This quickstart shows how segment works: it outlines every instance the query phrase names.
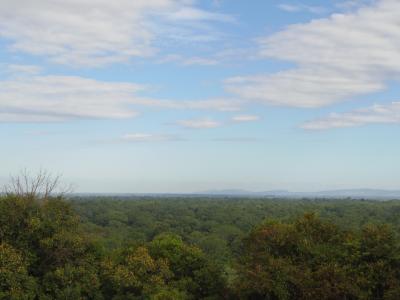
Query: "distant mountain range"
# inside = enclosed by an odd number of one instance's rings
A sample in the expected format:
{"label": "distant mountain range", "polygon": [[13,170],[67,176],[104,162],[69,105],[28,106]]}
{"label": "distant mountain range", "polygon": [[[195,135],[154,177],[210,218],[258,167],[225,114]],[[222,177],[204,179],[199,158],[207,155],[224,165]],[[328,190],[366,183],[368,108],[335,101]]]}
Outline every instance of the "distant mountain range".
{"label": "distant mountain range", "polygon": [[331,190],[312,192],[293,192],[285,190],[274,190],[257,192],[239,189],[226,189],[224,190],[211,190],[194,193],[75,193],[69,196],[72,197],[114,197],[118,198],[141,197],[189,197],[193,198],[205,196],[224,197],[266,197],[289,198],[317,198],[340,199],[349,198],[356,199],[385,200],[400,199],[400,190],[365,189],[349,189]]}
{"label": "distant mountain range", "polygon": [[400,199],[400,190],[392,190],[370,189],[352,189],[330,190],[314,192],[292,192],[284,190],[275,190],[260,192],[254,192],[245,190],[237,189],[230,189],[226,190],[213,190],[201,192],[196,194],[206,195],[225,196],[241,196],[264,197],[269,197],[314,198],[344,198],[367,199]]}

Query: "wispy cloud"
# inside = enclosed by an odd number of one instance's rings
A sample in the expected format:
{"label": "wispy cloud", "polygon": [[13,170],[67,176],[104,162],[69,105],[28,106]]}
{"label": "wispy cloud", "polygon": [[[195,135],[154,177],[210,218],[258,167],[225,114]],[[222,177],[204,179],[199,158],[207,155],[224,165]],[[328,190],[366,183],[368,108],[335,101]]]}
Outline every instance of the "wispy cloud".
{"label": "wispy cloud", "polygon": [[0,4],[0,37],[7,41],[9,50],[42,56],[55,63],[77,66],[97,66],[111,63],[124,62],[136,57],[147,57],[158,52],[154,41],[173,39],[180,38],[200,39],[204,41],[206,36],[212,35],[212,31],[209,26],[199,26],[206,22],[231,22],[233,18],[227,15],[206,11],[195,7],[192,1],[180,0],[135,0],[103,1],[99,0],[91,1],[64,1],[55,3],[51,0],[32,1],[18,0],[2,0]]}
{"label": "wispy cloud", "polygon": [[336,128],[354,127],[372,124],[400,124],[400,102],[392,102],[391,104],[381,105],[377,104],[367,108],[358,109],[353,111],[340,114],[334,113],[327,117],[309,121],[302,125],[301,127],[308,130],[324,130]]}
{"label": "wispy cloud", "polygon": [[5,73],[12,76],[17,76],[34,75],[38,74],[42,72],[42,68],[40,66],[34,65],[14,64],[9,64],[1,66],[4,68]]}
{"label": "wispy cloud", "polygon": [[237,116],[233,116],[231,120],[234,122],[239,123],[248,122],[252,122],[259,121],[261,119],[260,116],[254,115],[235,115]]}
{"label": "wispy cloud", "polygon": [[119,139],[124,142],[137,143],[160,142],[185,141],[182,137],[175,135],[168,134],[164,134],[134,133],[130,133],[124,135]]}
{"label": "wispy cloud", "polygon": [[66,76],[33,76],[28,78],[21,78],[13,79],[1,82],[0,87],[0,121],[5,122],[53,122],[84,118],[130,118],[136,116],[138,113],[129,106],[130,102],[134,101],[136,93],[144,89],[140,85],[129,83],[120,83],[104,82],[80,77]]}
{"label": "wispy cloud", "polygon": [[387,80],[396,80],[400,78],[400,28],[399,21],[400,2],[396,0],[382,0],[368,7],[363,7],[354,12],[345,14],[333,14],[330,18],[317,19],[305,24],[292,25],[280,32],[259,39],[260,51],[260,57],[267,59],[276,59],[295,63],[297,67],[272,74],[252,76],[239,76],[226,81],[227,90],[239,97],[274,105],[281,105],[301,107],[320,107],[343,101],[350,100],[355,96],[376,92],[385,89]]}
{"label": "wispy cloud", "polygon": [[198,119],[182,120],[177,121],[176,124],[182,127],[192,129],[208,129],[215,128],[219,127],[223,125],[221,122],[206,118],[202,119]]}
{"label": "wispy cloud", "polygon": [[253,115],[234,115],[236,116],[232,116],[230,120],[220,121],[215,120],[208,118],[204,118],[184,120],[180,120],[176,122],[175,123],[175,124],[185,128],[198,129],[204,129],[217,128],[222,126],[231,125],[234,123],[242,123],[253,122],[257,121],[261,119],[259,116]]}
{"label": "wispy cloud", "polygon": [[221,138],[216,138],[212,140],[215,142],[220,142],[237,143],[250,143],[262,141],[258,138],[254,137],[223,137]]}
{"label": "wispy cloud", "polygon": [[167,63],[174,62],[180,64],[184,66],[191,66],[195,65],[204,66],[211,66],[219,64],[219,62],[217,59],[210,57],[201,57],[195,56],[191,57],[187,57],[177,54],[172,54],[164,57],[158,60],[158,63]]}
{"label": "wispy cloud", "polygon": [[127,82],[108,82],[76,76],[43,75],[36,73],[41,70],[35,66],[27,65],[10,65],[4,67],[9,78],[0,82],[0,122],[52,122],[69,121],[77,119],[112,119],[133,118],[138,114],[138,110],[144,107],[180,110],[206,110],[228,112],[240,110],[244,102],[236,99],[229,99],[177,100],[159,99],[139,96],[141,92],[150,88],[149,86]]}
{"label": "wispy cloud", "polygon": [[240,111],[245,103],[244,101],[236,99],[222,98],[209,99],[201,100],[173,100],[163,99],[141,98],[132,99],[132,103],[141,106],[145,106],[149,107],[170,109],[187,110],[208,110],[224,112],[233,112]]}
{"label": "wispy cloud", "polygon": [[313,6],[302,4],[291,4],[283,3],[278,5],[278,8],[284,11],[289,12],[303,12],[303,11],[311,13],[318,14],[326,12],[326,8],[319,6]]}
{"label": "wispy cloud", "polygon": [[377,2],[382,0],[344,0],[346,1],[338,2],[336,5],[338,8],[346,10],[351,10],[358,9],[361,7],[370,5]]}
{"label": "wispy cloud", "polygon": [[173,62],[178,64],[182,66],[204,66],[229,65],[233,65],[242,64],[249,61],[254,61],[259,60],[259,56],[256,49],[255,50],[252,44],[251,46],[244,46],[240,48],[230,47],[226,47],[221,49],[217,51],[206,51],[200,56],[191,56],[179,54],[168,54],[160,57],[156,62],[160,64]]}
{"label": "wispy cloud", "polygon": [[166,13],[166,18],[169,19],[179,21],[209,21],[230,22],[234,22],[235,18],[229,15],[218,13],[209,12],[198,8],[187,6],[181,6],[180,8],[175,10],[171,12]]}

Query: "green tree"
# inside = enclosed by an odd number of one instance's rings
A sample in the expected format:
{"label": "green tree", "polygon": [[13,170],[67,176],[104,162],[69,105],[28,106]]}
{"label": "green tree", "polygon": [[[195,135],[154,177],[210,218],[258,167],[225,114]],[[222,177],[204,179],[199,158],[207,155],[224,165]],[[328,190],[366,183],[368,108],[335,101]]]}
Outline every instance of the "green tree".
{"label": "green tree", "polygon": [[27,269],[27,264],[20,252],[16,250],[11,246],[5,243],[0,243],[0,299],[22,300],[35,299],[36,291],[36,283],[33,277],[29,276]]}
{"label": "green tree", "polygon": [[[36,297],[47,299],[62,299],[67,295],[72,295],[77,299],[94,299],[96,284],[93,284],[97,275],[98,270],[94,269],[98,260],[97,251],[82,229],[79,218],[70,204],[64,201],[62,197],[52,197],[51,193],[55,187],[56,182],[50,180],[48,176],[40,175],[33,181],[17,179],[13,181],[14,194],[9,193],[5,196],[0,196],[0,241],[4,247],[4,259],[10,258],[10,267],[15,261],[17,273],[4,273],[10,275],[9,282],[18,282],[27,276],[35,279],[37,284]],[[11,291],[19,291],[16,287]]]}
{"label": "green tree", "polygon": [[354,236],[344,231],[339,230],[337,226],[327,222],[323,222],[310,213],[292,223],[269,222],[263,224],[255,229],[246,240],[245,252],[238,268],[238,277],[235,284],[240,298],[247,299],[356,299],[360,294],[361,290],[354,280],[355,273],[353,265],[354,261],[351,254],[354,249]]}
{"label": "green tree", "polygon": [[149,245],[150,252],[153,257],[160,259],[165,259],[168,263],[173,276],[168,283],[182,291],[185,291],[195,299],[211,298],[221,296],[224,292],[225,282],[221,268],[209,260],[203,252],[197,247],[185,244],[180,237],[166,234],[156,237]]}
{"label": "green tree", "polygon": [[97,273],[98,272],[97,268],[90,264],[74,265],[67,264],[58,268],[53,271],[46,273],[42,281],[42,294],[41,299],[54,299],[58,300],[71,299],[86,299],[94,300],[103,299],[100,287],[101,287],[101,283]]}
{"label": "green tree", "polygon": [[102,269],[104,285],[104,292],[107,299],[138,299],[142,297],[149,297],[165,289],[167,280],[173,275],[168,267],[168,263],[164,260],[160,259],[152,259],[147,248],[143,246],[136,248],[127,248],[122,254],[112,258],[106,258],[102,264]]}

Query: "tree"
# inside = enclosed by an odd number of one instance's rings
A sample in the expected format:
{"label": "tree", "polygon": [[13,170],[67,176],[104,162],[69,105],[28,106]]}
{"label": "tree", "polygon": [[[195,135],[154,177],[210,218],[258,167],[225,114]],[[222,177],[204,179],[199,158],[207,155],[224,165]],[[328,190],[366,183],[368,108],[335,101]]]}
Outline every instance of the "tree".
{"label": "tree", "polygon": [[42,292],[41,299],[46,299],[51,300],[78,299],[99,300],[104,299],[100,289],[101,283],[98,274],[98,270],[95,264],[82,263],[78,265],[66,264],[65,265],[45,274],[41,286]]}
{"label": "tree", "polygon": [[104,293],[107,299],[138,299],[135,297],[149,297],[158,293],[166,289],[166,282],[172,275],[166,260],[158,259],[151,257],[147,248],[143,246],[136,248],[130,248],[126,249],[120,254],[113,258],[106,258],[102,264],[102,270],[104,286]]}
{"label": "tree", "polygon": [[400,264],[398,240],[388,226],[369,225],[364,227],[361,232],[352,232],[343,230],[331,223],[322,221],[313,214],[308,214],[291,223],[271,222],[264,223],[253,230],[245,242],[245,250],[237,268],[238,277],[235,283],[238,297],[245,299],[398,299],[400,292]]}
{"label": "tree", "polygon": [[60,182],[61,178],[61,175],[54,175],[47,171],[42,169],[34,176],[25,169],[18,174],[18,175],[10,177],[10,183],[3,188],[6,195],[13,195],[17,197],[46,200],[51,197],[63,197],[66,193],[71,191],[71,187],[62,187]]}
{"label": "tree", "polygon": [[322,221],[312,214],[308,214],[292,223],[268,222],[254,229],[246,241],[245,252],[237,268],[238,274],[236,284],[239,297],[245,299],[355,299],[361,290],[355,283],[353,279],[352,261],[349,261],[353,236],[344,231],[339,230],[335,225]]}
{"label": "tree", "polygon": [[34,278],[28,274],[27,263],[24,259],[21,253],[6,243],[0,243],[0,299],[25,300],[35,299],[36,291],[36,283]]}
{"label": "tree", "polygon": [[185,244],[179,236],[168,234],[164,234],[155,238],[149,245],[149,250],[152,256],[159,259],[165,259],[168,263],[173,276],[169,281],[169,285],[176,287],[180,290],[185,291],[195,299],[199,299],[217,297],[217,298],[224,294],[225,290],[225,282],[223,273],[218,265],[208,259],[204,253],[197,247]]}
{"label": "tree", "polygon": [[72,298],[87,299],[94,299],[96,287],[95,281],[98,272],[96,268],[97,254],[96,249],[83,231],[79,218],[69,203],[65,202],[59,194],[55,198],[52,193],[58,181],[51,181],[46,173],[42,173],[34,180],[22,176],[24,184],[21,179],[16,179],[13,185],[16,189],[14,193],[9,193],[4,196],[0,196],[0,242],[6,245],[1,249],[4,253],[3,257],[8,264],[21,272],[11,273],[4,269],[5,283],[9,282],[10,290],[14,293],[19,289],[12,287],[11,283],[18,283],[21,278],[34,278],[38,285],[34,295],[43,299],[65,299],[64,295],[74,295]]}

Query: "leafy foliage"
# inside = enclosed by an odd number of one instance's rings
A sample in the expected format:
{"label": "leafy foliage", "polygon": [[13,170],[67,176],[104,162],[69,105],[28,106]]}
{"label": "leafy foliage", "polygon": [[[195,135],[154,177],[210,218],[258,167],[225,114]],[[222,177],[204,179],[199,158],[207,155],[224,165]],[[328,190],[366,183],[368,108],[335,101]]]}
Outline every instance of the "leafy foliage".
{"label": "leafy foliage", "polygon": [[3,242],[0,246],[0,299],[34,299],[36,283],[33,277],[29,276],[27,269],[27,264],[21,254],[11,246]]}
{"label": "leafy foliage", "polygon": [[66,200],[61,197],[37,197],[30,194],[8,195],[0,196],[0,299],[50,299],[151,299],[156,300],[229,299],[400,299],[400,274],[399,221],[400,203],[393,201],[384,202],[344,200],[239,199],[181,198],[160,199],[148,197],[129,199],[95,198]]}
{"label": "leafy foliage", "polygon": [[238,293],[242,299],[393,299],[394,295],[398,296],[398,287],[400,283],[400,279],[398,271],[400,260],[398,256],[400,249],[392,231],[386,226],[366,226],[361,233],[356,233],[342,230],[331,223],[323,222],[314,215],[310,214],[291,223],[270,222],[265,223],[253,230],[247,239],[244,254],[238,267],[238,275],[235,285]]}

